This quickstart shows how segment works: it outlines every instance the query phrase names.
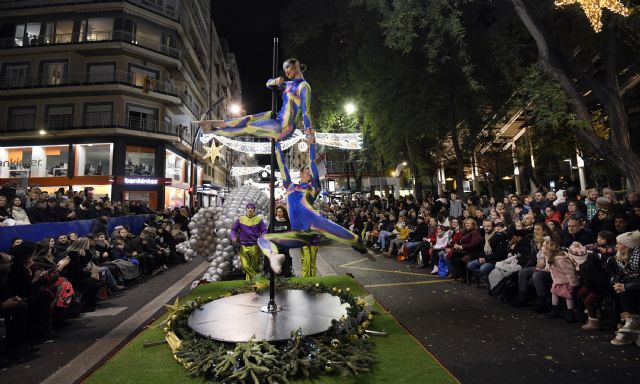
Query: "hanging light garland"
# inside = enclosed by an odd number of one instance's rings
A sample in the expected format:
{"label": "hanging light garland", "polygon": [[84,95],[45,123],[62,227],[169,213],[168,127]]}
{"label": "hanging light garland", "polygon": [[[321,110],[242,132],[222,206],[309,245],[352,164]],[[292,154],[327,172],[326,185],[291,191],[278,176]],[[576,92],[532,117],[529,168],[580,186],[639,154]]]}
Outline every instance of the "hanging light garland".
{"label": "hanging light garland", "polygon": [[578,4],[582,7],[594,30],[597,33],[602,30],[602,9],[606,8],[615,13],[617,13],[623,16],[628,16],[630,12],[628,8],[623,5],[620,1],[616,0],[556,0],[555,3],[556,7],[562,7],[573,4]]}
{"label": "hanging light garland", "polygon": [[[249,154],[270,154],[271,149],[271,145],[269,141],[259,142],[250,142],[232,139],[212,133],[202,135],[200,139],[202,143],[207,143],[213,139],[217,140],[223,145],[237,151]],[[316,142],[322,145],[346,149],[352,149],[357,150],[362,149],[363,141],[361,133],[350,133],[346,134],[334,133],[316,133]],[[290,139],[279,142],[283,151],[287,149],[304,139],[304,134],[297,130]]]}
{"label": "hanging light garland", "polygon": [[231,176],[235,177],[239,177],[246,176],[265,171],[266,173],[269,170],[265,167],[255,166],[239,167],[233,166],[231,170]]}
{"label": "hanging light garland", "polygon": [[[247,166],[243,167],[233,166],[231,169],[231,176],[236,177],[246,176],[262,172],[271,173],[270,165],[267,165],[263,167],[257,166]],[[300,171],[290,171],[289,173],[292,180],[299,179],[300,175]],[[280,172],[276,171],[275,175],[278,180],[282,179]]]}

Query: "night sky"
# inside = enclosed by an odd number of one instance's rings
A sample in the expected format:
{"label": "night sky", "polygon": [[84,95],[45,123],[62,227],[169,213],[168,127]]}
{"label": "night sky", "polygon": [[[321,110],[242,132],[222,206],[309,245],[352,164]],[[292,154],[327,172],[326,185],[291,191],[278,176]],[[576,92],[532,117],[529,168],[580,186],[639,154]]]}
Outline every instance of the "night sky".
{"label": "night sky", "polygon": [[[271,110],[271,93],[265,86],[266,80],[271,77],[272,69],[272,46],[274,37],[279,37],[280,21],[280,13],[285,0],[212,0],[212,7],[213,18],[220,38],[227,38],[230,50],[236,55],[242,84],[243,108],[249,114]],[[279,61],[285,59],[280,56]]]}

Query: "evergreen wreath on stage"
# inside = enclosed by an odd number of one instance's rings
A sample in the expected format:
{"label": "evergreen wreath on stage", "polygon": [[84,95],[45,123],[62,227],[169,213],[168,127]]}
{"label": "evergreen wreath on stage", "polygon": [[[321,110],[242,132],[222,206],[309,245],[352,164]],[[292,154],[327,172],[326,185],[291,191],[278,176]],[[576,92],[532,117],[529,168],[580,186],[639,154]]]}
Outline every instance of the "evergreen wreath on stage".
{"label": "evergreen wreath on stage", "polygon": [[[329,293],[340,298],[342,303],[348,303],[347,316],[333,321],[332,327],[324,334],[313,336],[302,335],[300,331],[294,332],[286,343],[274,344],[264,341],[250,341],[242,343],[225,343],[198,335],[188,325],[189,314],[215,299],[199,297],[182,305],[176,300],[175,304],[166,306],[169,312],[167,319],[162,325],[166,339],[173,353],[174,358],[185,367],[190,376],[200,376],[210,381],[229,383],[288,383],[290,379],[298,377],[314,377],[321,374],[335,374],[343,376],[356,375],[369,371],[374,362],[372,351],[373,346],[365,332],[374,316],[366,310],[364,300],[353,296],[349,288],[344,290],[334,287],[330,289],[320,283],[312,284],[295,283],[279,277],[276,281],[276,290],[292,289],[318,293]],[[258,281],[230,291],[226,296],[262,291],[269,288],[268,282]]]}

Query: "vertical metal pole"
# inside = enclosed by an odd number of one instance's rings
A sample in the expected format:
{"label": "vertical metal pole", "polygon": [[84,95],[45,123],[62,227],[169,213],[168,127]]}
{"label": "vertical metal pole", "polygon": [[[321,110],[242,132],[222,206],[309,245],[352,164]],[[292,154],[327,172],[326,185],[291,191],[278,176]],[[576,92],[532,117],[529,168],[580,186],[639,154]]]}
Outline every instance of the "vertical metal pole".
{"label": "vertical metal pole", "polygon": [[[275,139],[271,139],[271,153],[270,162],[271,166],[270,185],[270,213],[269,232],[272,232],[275,219],[275,172],[276,168],[275,145]],[[275,302],[275,276],[273,271],[270,267],[270,299],[267,308],[269,313],[277,311],[277,306]],[[278,58],[278,52],[279,40],[276,36],[273,41],[272,64],[272,78],[276,78],[277,74]],[[272,89],[271,118],[276,119],[277,101],[277,88]]]}

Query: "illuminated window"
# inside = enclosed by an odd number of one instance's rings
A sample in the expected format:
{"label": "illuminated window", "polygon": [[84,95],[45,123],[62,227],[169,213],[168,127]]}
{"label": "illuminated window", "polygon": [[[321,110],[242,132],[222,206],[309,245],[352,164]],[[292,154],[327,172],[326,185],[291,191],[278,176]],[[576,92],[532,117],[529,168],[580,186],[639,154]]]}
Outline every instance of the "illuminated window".
{"label": "illuminated window", "polygon": [[188,162],[183,158],[168,150],[166,150],[165,177],[177,182],[187,182],[188,170]]}
{"label": "illuminated window", "polygon": [[109,18],[98,18],[94,19],[87,19],[86,36],[86,41],[97,41],[110,40],[112,39],[113,25],[113,19]]}
{"label": "illuminated window", "polygon": [[151,147],[145,147],[126,145],[126,152],[125,175],[130,176],[134,175],[141,176],[156,176],[155,161],[155,148]]}
{"label": "illuminated window", "polygon": [[0,178],[17,177],[15,178],[28,177],[36,177],[67,176],[69,153],[69,147],[65,145],[57,146],[8,147],[0,149]]}
{"label": "illuminated window", "polygon": [[80,144],[76,146],[76,159],[75,174],[78,176],[91,176],[108,175],[112,174],[111,169],[111,163],[113,148],[113,144]]}

